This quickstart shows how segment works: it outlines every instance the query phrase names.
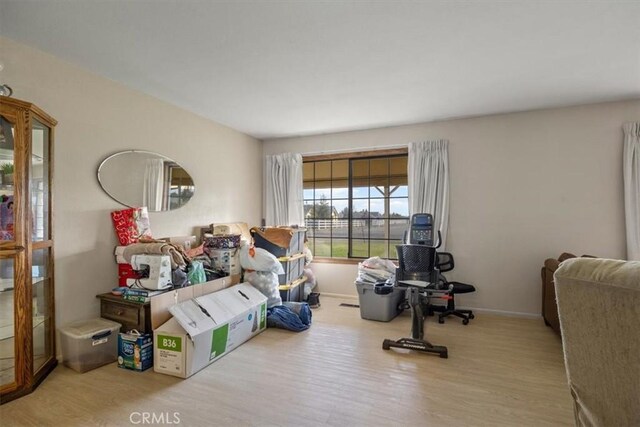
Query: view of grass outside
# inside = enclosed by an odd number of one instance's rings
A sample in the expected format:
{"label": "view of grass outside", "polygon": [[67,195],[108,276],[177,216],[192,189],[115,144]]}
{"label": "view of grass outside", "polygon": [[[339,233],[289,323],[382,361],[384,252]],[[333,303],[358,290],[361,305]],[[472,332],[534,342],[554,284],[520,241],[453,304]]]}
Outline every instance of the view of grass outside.
{"label": "view of grass outside", "polygon": [[408,214],[408,192],[406,167],[407,155],[394,156],[316,161],[304,163],[304,194],[305,220],[310,247],[314,255],[318,257],[349,258],[366,258],[377,256],[384,258],[397,258],[395,246],[401,243],[405,231],[409,225]]}

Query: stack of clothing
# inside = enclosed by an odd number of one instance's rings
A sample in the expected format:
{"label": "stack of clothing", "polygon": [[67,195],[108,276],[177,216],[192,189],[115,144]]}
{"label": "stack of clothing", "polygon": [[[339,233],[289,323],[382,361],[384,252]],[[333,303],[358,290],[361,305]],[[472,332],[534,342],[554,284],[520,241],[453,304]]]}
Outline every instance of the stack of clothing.
{"label": "stack of clothing", "polygon": [[134,243],[127,246],[117,246],[115,252],[117,263],[130,263],[132,255],[140,254],[161,255],[167,255],[170,257],[172,270],[178,268],[185,268],[190,259],[189,258],[181,246],[176,245],[165,242],[151,241],[147,242]]}

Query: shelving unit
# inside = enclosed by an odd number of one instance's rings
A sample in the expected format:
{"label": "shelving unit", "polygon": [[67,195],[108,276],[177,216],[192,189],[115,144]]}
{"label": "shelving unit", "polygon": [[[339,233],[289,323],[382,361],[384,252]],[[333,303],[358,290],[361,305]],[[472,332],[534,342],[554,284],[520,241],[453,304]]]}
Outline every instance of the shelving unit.
{"label": "shelving unit", "polygon": [[30,103],[0,96],[0,166],[9,164],[13,166],[13,171],[4,171],[12,174],[14,184],[7,184],[3,177],[0,186],[0,403],[4,403],[31,392],[56,367],[55,349],[53,247],[53,236],[51,224],[51,192],[54,125],[56,121],[36,106]]}

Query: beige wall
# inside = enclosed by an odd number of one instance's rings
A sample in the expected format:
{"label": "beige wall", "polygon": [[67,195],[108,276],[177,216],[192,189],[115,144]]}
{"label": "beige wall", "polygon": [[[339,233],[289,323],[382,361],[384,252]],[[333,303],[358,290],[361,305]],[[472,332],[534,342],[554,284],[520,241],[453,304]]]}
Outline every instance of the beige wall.
{"label": "beige wall", "polygon": [[[316,153],[404,145],[413,141],[443,138],[450,140],[450,222],[448,248],[455,255],[456,267],[447,277],[476,284],[478,292],[459,298],[462,305],[509,312],[536,314],[540,312],[541,300],[540,269],[545,258],[556,257],[563,251],[614,258],[625,257],[622,168],[623,122],[640,119],[640,100],[635,100],[438,122],[353,132],[265,141],[264,155],[285,152]],[[353,283],[358,266],[315,263],[315,267],[321,292],[355,294]]]}
{"label": "beige wall", "polygon": [[99,306],[95,295],[117,286],[117,270],[113,254],[116,240],[109,216],[110,211],[123,208],[101,190],[95,174],[99,163],[108,155],[121,150],[136,149],[155,151],[175,160],[190,173],[196,184],[196,195],[186,206],[171,212],[150,214],[152,230],[155,236],[192,234],[192,227],[216,222],[245,221],[251,224],[259,224],[261,213],[262,150],[260,141],[93,74],[41,52],[0,37],[0,60],[5,66],[1,81],[14,88],[14,97],[35,103],[58,120],[55,143],[54,220],[56,262],[55,266],[57,325],[61,326],[73,320],[99,316]]}

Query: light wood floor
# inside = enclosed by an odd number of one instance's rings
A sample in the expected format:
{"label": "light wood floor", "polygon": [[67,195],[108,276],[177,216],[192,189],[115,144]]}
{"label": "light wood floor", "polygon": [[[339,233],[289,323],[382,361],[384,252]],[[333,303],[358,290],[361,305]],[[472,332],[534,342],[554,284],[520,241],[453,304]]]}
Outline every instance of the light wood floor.
{"label": "light wood floor", "polygon": [[[518,426],[573,425],[571,402],[564,371],[560,339],[542,321],[480,314],[466,327],[454,318],[439,326],[433,317],[426,322],[427,336],[433,343],[449,346],[449,358],[381,349],[382,338],[397,338],[409,335],[410,317],[404,315],[388,323],[360,320],[358,308],[339,307],[339,303],[355,301],[321,297],[322,308],[314,310],[314,325],[306,332],[298,333],[269,329],[187,380],[156,374],[152,370],[141,373],[118,369],[115,363],[84,374],[59,366],[34,393],[0,407],[1,426],[25,425],[44,426],[131,425],[130,417],[133,412],[151,412],[175,422],[174,411],[183,426],[317,426]],[[142,415],[134,414],[133,421],[139,423]]]}

